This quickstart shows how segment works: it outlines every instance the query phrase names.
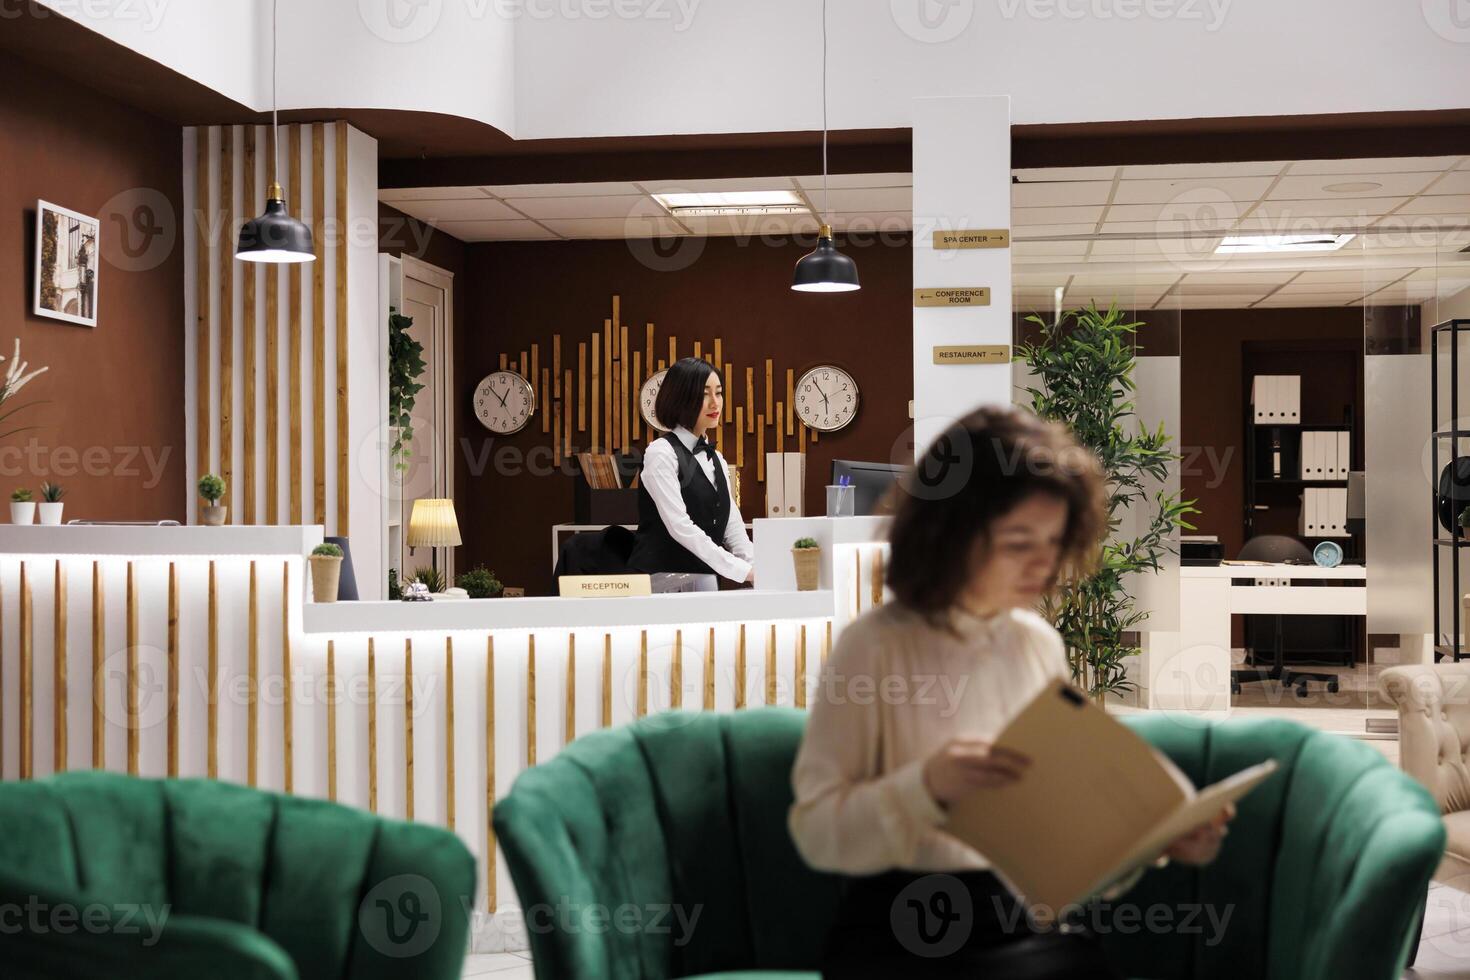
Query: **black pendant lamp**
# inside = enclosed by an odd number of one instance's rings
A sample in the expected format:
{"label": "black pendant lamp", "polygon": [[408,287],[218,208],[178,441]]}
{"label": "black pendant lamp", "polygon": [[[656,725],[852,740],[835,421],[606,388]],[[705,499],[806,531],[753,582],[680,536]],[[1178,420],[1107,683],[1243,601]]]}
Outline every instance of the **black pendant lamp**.
{"label": "black pendant lamp", "polygon": [[829,214],[827,186],[827,29],[826,0],[822,0],[822,79],[823,153],[823,219],[816,248],[796,262],[791,289],[806,292],[845,292],[859,289],[860,285],[855,261],[838,250],[834,243],[832,229],[826,218]]}
{"label": "black pendant lamp", "polygon": [[283,189],[276,179],[278,160],[276,76],[276,0],[272,1],[272,99],[273,103],[271,176],[264,215],[247,221],[241,228],[235,258],[244,261],[267,263],[301,263],[315,260],[313,236],[309,226],[287,214]]}

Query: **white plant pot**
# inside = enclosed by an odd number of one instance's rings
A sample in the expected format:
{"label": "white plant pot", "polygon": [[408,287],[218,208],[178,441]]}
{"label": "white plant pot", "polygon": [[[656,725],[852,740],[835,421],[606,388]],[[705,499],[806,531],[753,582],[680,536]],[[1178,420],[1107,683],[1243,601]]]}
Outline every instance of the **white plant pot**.
{"label": "white plant pot", "polygon": [[224,526],[226,517],[226,506],[217,504],[203,504],[200,508],[200,519],[202,524],[206,526]]}
{"label": "white plant pot", "polygon": [[62,516],[64,505],[64,501],[49,502],[43,501],[37,504],[39,515],[39,522],[43,525],[60,525],[62,521]]}
{"label": "white plant pot", "polygon": [[36,505],[34,501],[28,502],[17,502],[13,501],[10,503],[12,524],[20,524],[29,525],[34,522],[35,511]]}

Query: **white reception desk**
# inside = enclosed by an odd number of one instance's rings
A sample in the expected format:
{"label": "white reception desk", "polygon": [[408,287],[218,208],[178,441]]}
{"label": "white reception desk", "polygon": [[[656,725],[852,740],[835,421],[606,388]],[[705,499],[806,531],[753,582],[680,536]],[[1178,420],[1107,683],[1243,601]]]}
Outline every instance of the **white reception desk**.
{"label": "white reception desk", "polygon": [[[0,526],[0,779],[97,766],[152,776],[211,776],[340,802],[455,829],[489,872],[477,903],[481,910],[513,895],[490,836],[489,809],[520,772],[585,732],[674,706],[692,709],[804,704],[835,631],[874,601],[872,581],[882,562],[876,521],[859,518],[756,521],[758,590],[609,599],[519,598],[428,602],[311,603],[305,556],[322,538],[321,527]],[[789,545],[804,535],[826,544],[822,590],[796,592]],[[493,919],[482,919],[477,948],[495,947]]]}

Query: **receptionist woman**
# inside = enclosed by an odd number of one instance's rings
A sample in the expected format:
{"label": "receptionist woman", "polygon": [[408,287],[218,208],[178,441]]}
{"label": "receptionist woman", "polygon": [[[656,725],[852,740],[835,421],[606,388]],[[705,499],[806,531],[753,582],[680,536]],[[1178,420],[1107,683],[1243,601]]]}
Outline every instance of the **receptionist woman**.
{"label": "receptionist woman", "polygon": [[651,574],[653,592],[716,591],[719,577],[738,583],[753,582],[753,548],[731,494],[728,465],[705,436],[720,420],[724,407],[722,374],[705,360],[688,357],[675,362],[667,371],[655,401],[654,413],[661,426],[669,430],[645,450],[639,484],[639,526],[629,564],[634,571]]}

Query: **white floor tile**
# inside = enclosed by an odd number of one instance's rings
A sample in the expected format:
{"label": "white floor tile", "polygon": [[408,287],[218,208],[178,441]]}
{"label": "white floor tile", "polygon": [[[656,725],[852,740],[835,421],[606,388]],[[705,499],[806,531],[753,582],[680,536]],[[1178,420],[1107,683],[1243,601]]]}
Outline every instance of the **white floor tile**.
{"label": "white floor tile", "polygon": [[529,959],[514,953],[494,953],[492,954],[474,954],[467,957],[462,974],[463,978],[490,978],[490,980],[533,980],[534,975]]}

